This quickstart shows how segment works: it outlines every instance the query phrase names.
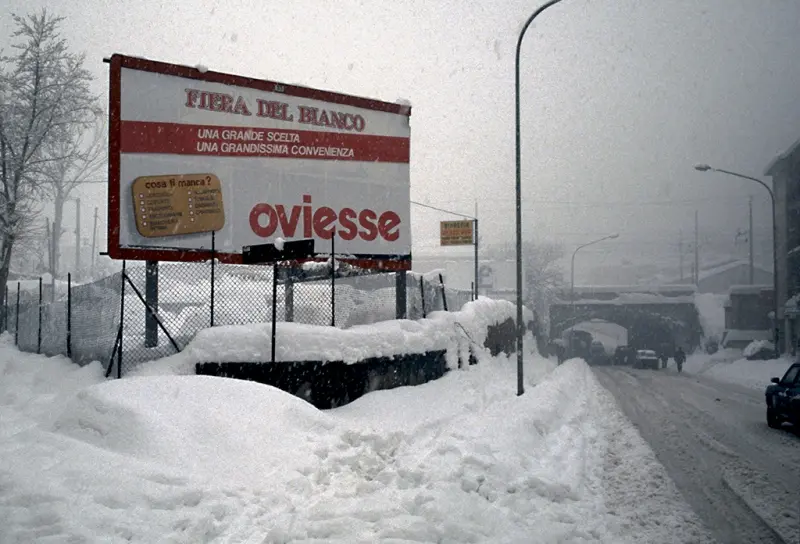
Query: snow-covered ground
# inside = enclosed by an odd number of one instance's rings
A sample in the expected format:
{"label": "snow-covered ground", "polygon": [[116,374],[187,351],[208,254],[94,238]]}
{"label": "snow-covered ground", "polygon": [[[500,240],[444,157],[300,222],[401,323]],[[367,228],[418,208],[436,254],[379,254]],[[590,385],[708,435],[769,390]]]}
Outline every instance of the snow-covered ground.
{"label": "snow-covered ground", "polygon": [[782,377],[793,361],[788,358],[764,361],[744,359],[742,355],[742,350],[727,349],[711,355],[701,353],[689,355],[683,370],[690,374],[704,375],[719,381],[735,384],[754,389],[764,390],[769,383],[772,377]]}
{"label": "snow-covered ground", "polygon": [[4,338],[0,352],[0,542],[266,542],[407,542],[704,542],[702,529],[649,449],[584,363],[575,359],[555,368],[553,363],[530,354],[525,358],[526,394],[516,397],[515,357],[483,357],[481,363],[424,385],[371,393],[340,409],[323,412],[275,388],[243,381],[200,376],[150,376],[104,381],[99,363],[80,368],[67,360],[17,352]]}

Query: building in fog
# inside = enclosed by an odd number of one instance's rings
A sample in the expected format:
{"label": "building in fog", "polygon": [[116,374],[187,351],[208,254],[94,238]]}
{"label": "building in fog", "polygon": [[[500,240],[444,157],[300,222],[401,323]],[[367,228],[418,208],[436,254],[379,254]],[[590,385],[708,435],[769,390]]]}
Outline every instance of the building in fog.
{"label": "building in fog", "polygon": [[776,206],[775,217],[777,256],[777,291],[779,306],[779,327],[781,331],[788,331],[788,334],[780,334],[782,349],[793,349],[800,337],[800,327],[796,305],[787,303],[800,293],[800,139],[795,144],[773,160],[766,169],[765,175],[771,177]]}
{"label": "building in fog", "polygon": [[[753,265],[753,282],[750,281],[750,265],[748,260],[734,259],[715,263],[705,268],[701,268],[698,276],[697,293],[728,294],[733,287],[747,285],[771,285],[773,281],[773,272],[757,265]],[[694,283],[692,278],[675,278],[664,283],[678,285]]]}

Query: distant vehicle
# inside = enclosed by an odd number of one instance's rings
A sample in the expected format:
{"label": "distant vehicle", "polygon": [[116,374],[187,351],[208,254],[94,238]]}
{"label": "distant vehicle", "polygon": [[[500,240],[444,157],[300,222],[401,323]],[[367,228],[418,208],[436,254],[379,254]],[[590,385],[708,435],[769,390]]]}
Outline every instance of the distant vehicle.
{"label": "distant vehicle", "polygon": [[636,351],[636,358],[634,362],[634,368],[651,368],[655,370],[659,369],[660,365],[659,357],[654,350],[641,349]]}
{"label": "distant vehicle", "polygon": [[635,361],[636,355],[636,350],[630,346],[617,346],[614,353],[614,365],[633,365]]}
{"label": "distant vehicle", "polygon": [[767,421],[768,425],[773,428],[779,428],[783,422],[789,422],[795,425],[800,425],[800,363],[794,363],[787,371],[782,378],[773,377],[770,385],[766,387]]}
{"label": "distant vehicle", "polygon": [[598,341],[592,341],[590,348],[590,364],[595,365],[604,365],[610,363],[610,359],[602,342]]}

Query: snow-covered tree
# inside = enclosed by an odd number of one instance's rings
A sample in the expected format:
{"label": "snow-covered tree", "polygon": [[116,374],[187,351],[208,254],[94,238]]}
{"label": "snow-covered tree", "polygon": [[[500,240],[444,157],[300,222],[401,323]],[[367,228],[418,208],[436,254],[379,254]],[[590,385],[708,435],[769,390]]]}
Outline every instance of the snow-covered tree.
{"label": "snow-covered tree", "polygon": [[57,130],[43,147],[43,156],[48,159],[43,165],[41,172],[42,187],[52,201],[54,208],[52,220],[52,242],[49,259],[49,272],[55,277],[59,277],[60,241],[63,234],[63,212],[65,203],[71,198],[75,190],[79,185],[99,176],[106,165],[107,153],[106,129],[103,116],[97,114],[93,128],[89,129],[82,125],[74,124]]}
{"label": "snow-covered tree", "polygon": [[[542,319],[546,316],[550,304],[555,300],[558,291],[564,284],[564,272],[560,265],[560,261],[564,255],[564,251],[561,245],[549,242],[538,242],[528,241],[523,243],[522,252],[525,283],[523,291],[523,301],[530,309],[535,309]],[[485,253],[488,258],[498,258],[515,259],[515,251],[512,245],[501,247],[489,247]]]}
{"label": "snow-covered tree", "polygon": [[14,247],[34,224],[41,209],[36,199],[42,197],[44,172],[59,156],[46,153],[47,147],[74,127],[91,127],[96,115],[96,99],[90,91],[91,75],[84,67],[84,56],[71,51],[58,31],[63,19],[43,11],[23,17],[11,15],[15,26],[12,38],[11,54],[0,57],[0,294],[5,290]]}

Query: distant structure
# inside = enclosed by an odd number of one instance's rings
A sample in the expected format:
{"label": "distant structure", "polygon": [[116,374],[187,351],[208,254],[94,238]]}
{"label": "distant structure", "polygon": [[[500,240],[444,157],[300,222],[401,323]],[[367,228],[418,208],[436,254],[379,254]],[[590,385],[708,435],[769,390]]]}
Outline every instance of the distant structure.
{"label": "distant structure", "polygon": [[[708,267],[700,269],[699,279],[696,292],[700,293],[729,294],[731,287],[749,284],[750,278],[749,261],[740,259],[731,260],[718,262]],[[755,264],[754,269],[754,285],[760,285],[771,284],[773,280],[773,272]],[[666,283],[677,285],[681,284],[686,285],[693,283],[691,278],[673,278]]]}

